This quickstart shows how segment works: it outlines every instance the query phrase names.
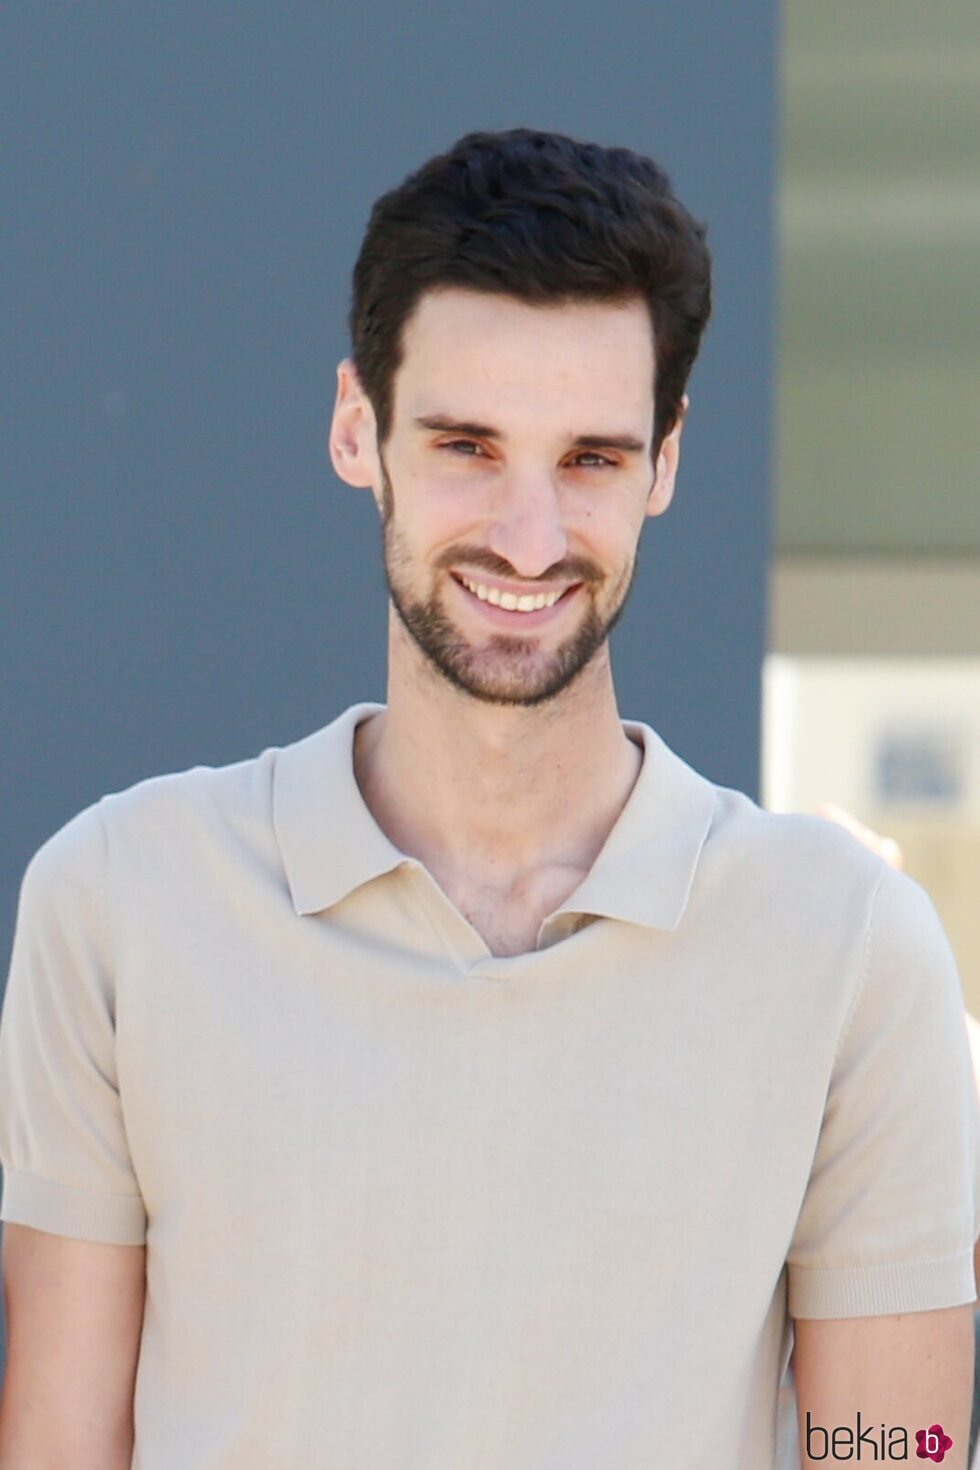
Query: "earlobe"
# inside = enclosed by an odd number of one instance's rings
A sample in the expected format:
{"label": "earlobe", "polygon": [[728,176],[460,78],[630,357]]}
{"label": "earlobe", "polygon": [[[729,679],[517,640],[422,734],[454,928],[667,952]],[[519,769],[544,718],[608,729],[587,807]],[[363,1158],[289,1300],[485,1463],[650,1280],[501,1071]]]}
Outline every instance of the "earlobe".
{"label": "earlobe", "polygon": [[649,516],[654,516],[664,513],[672,501],[674,489],[673,474],[668,474],[665,467],[659,465],[657,477],[649,493],[645,513]]}
{"label": "earlobe", "polygon": [[673,499],[676,471],[676,442],[671,434],[671,447],[665,442],[658,457],[654,482],[648,494],[646,512],[647,516],[655,516],[665,512]]}

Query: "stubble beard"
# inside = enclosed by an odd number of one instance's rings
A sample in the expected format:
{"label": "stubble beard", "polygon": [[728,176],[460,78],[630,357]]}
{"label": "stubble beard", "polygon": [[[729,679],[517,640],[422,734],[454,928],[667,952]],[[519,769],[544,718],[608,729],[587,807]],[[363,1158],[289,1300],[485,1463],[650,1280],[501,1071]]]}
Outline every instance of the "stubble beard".
{"label": "stubble beard", "polygon": [[409,577],[404,575],[407,559],[395,524],[393,487],[379,449],[382,479],[381,522],[384,572],[391,602],[401,623],[430,666],[457,690],[483,703],[530,708],[551,701],[571,685],[603,647],[623,614],[637,572],[638,550],[620,581],[620,592],[609,615],[602,619],[586,583],[572,595],[587,600],[587,611],[571,636],[545,657],[541,654],[537,640],[513,635],[491,633],[487,645],[477,648],[468,643],[445,611],[436,591],[426,602],[413,599],[408,593]]}

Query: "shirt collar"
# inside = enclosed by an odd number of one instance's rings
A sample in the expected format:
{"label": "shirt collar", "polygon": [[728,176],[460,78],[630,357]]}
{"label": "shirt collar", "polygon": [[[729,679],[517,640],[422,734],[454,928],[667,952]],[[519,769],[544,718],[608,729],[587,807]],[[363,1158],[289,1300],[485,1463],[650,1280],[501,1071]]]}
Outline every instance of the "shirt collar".
{"label": "shirt collar", "polygon": [[[357,725],[386,706],[362,701],[347,708],[334,722],[275,752],[273,779],[273,821],[295,910],[299,915],[315,915],[341,900],[358,887],[404,864],[419,866],[419,860],[401,851],[381,830],[364,801],[353,772],[353,737]],[[677,756],[648,724],[624,718],[624,732],[643,743],[644,761],[630,797],[586,877],[557,911],[594,914],[665,929],[676,928],[686,908],[702,846],[711,827],[716,787]]]}

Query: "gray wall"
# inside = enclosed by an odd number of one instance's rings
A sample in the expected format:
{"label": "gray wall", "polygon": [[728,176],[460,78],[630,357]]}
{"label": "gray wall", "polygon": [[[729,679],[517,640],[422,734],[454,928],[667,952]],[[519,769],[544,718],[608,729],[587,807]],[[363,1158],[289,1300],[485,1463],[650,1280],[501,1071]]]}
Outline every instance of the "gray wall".
{"label": "gray wall", "polygon": [[385,603],[374,503],[334,478],[326,451],[336,363],[348,348],[344,324],[351,267],[373,198],[472,128],[545,127],[649,152],[668,167],[685,202],[710,222],[717,308],[694,376],[678,493],[667,516],[647,523],[631,605],[613,640],[621,712],[651,722],[686,758],[717,780],[757,793],[760,664],[763,652],[770,410],[775,9],[773,1],[572,0],[489,6],[482,0],[407,6],[399,0],[332,0],[332,4],[108,3],[37,5],[8,0],[1,20],[7,204],[3,554],[5,737],[1,917],[8,951],[18,884],[30,852],[83,805],[152,773],[243,758],[308,733],[358,698],[383,699]]}

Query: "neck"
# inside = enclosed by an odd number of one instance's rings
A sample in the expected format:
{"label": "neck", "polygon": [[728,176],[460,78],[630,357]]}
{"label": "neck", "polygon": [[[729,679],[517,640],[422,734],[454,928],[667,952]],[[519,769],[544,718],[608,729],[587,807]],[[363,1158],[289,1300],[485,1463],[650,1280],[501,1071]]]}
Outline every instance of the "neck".
{"label": "neck", "polygon": [[587,873],[632,791],[643,759],[640,747],[626,736],[616,707],[607,644],[570,687],[545,704],[527,708],[484,703],[458,690],[427,666],[405,670],[390,660],[386,709],[357,727],[354,749],[354,770],[364,799],[379,825],[401,850],[420,859],[435,873],[451,872],[480,887],[511,891],[543,870],[566,869]]}

